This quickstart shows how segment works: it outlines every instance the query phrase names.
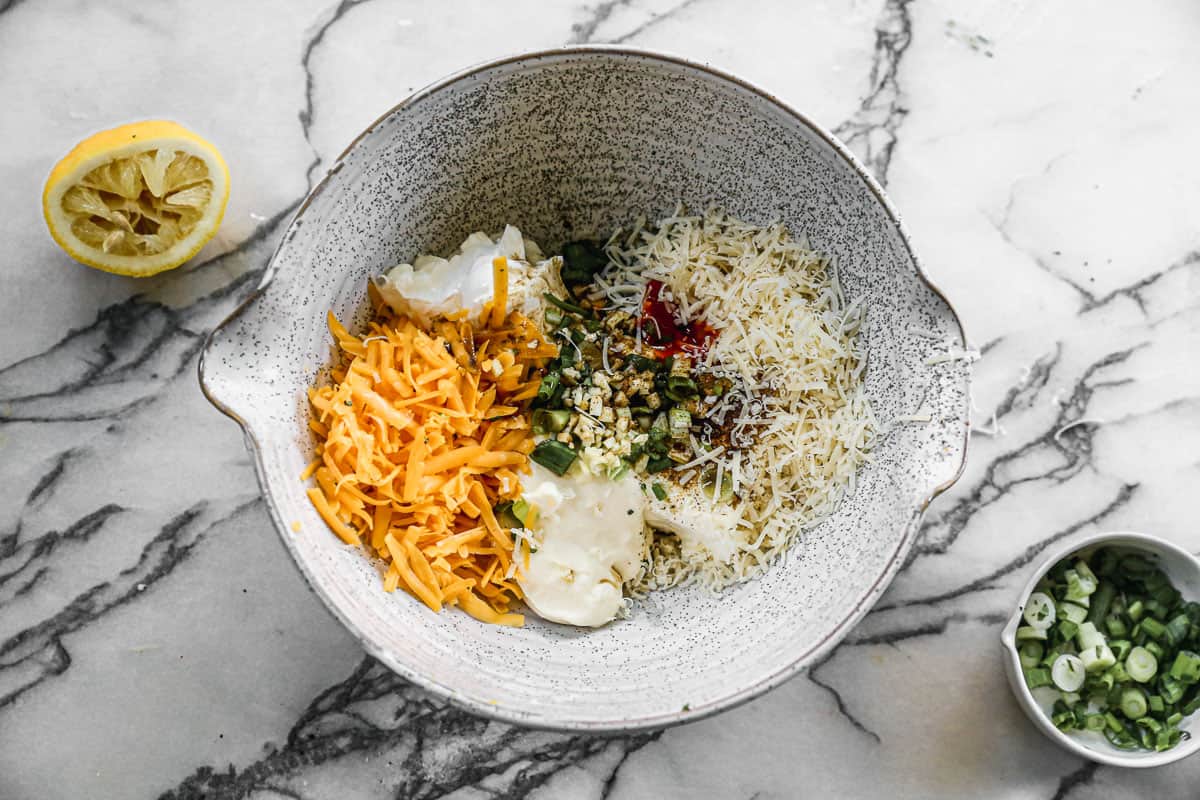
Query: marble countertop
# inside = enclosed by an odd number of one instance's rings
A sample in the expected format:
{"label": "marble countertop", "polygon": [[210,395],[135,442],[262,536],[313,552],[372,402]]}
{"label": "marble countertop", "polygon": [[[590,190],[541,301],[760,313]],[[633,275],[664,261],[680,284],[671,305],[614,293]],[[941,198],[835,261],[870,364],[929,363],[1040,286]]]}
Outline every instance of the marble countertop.
{"label": "marble countertop", "polygon": [[[293,798],[735,798],[1194,798],[1200,758],[1148,772],[1096,767],[1056,749],[1021,715],[1004,681],[996,633],[1042,548],[1075,532],[1141,528],[1200,551],[1194,512],[1200,491],[1200,254],[1196,27],[1200,13],[1190,0],[1156,3],[1132,13],[1128,3],[965,0],[602,0],[593,3],[375,0],[173,3],[0,0],[0,242],[0,475],[9,500],[0,511],[0,798]],[[254,285],[292,210],[353,135],[413,89],[471,63],[516,51],[593,41],[667,50],[732,71],[767,88],[836,132],[871,166],[905,216],[930,274],[954,302],[983,357],[976,367],[970,460],[958,486],[933,504],[910,562],[876,608],[826,661],[763,698],[716,718],[657,734],[601,739],[513,729],[448,709],[368,659],[307,589],[271,528],[237,427],[209,406],[196,386],[196,357],[205,335]],[[38,199],[47,168],[76,141],[96,129],[148,115],[179,119],[219,144],[236,181],[222,233],[190,267],[149,280],[127,280],[78,267],[54,247],[41,221]]]}

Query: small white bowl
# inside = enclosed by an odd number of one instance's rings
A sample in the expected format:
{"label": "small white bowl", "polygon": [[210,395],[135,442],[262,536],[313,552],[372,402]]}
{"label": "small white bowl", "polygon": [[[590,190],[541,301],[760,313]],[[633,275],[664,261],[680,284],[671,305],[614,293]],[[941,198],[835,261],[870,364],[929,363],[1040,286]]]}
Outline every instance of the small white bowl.
{"label": "small white bowl", "polygon": [[1158,537],[1134,532],[1119,531],[1074,538],[1049,553],[1022,590],[1017,607],[1001,634],[1007,675],[1014,694],[1027,715],[1046,736],[1065,749],[1090,760],[1114,766],[1143,768],[1159,766],[1175,762],[1200,750],[1200,727],[1196,723],[1197,714],[1189,715],[1179,729],[1192,732],[1192,736],[1165,752],[1123,751],[1113,746],[1101,734],[1092,732],[1063,733],[1052,724],[1048,711],[1050,704],[1042,705],[1026,684],[1020,662],[1015,636],[1016,630],[1023,622],[1024,605],[1040,579],[1059,561],[1072,554],[1091,551],[1102,545],[1140,551],[1152,556],[1186,600],[1200,599],[1200,560],[1178,546]]}

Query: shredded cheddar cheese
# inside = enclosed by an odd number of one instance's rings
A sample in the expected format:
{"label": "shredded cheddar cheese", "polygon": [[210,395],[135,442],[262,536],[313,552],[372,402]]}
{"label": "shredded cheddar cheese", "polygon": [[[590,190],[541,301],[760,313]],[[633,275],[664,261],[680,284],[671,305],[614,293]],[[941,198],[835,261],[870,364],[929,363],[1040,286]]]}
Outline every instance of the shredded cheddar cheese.
{"label": "shredded cheddar cheese", "polygon": [[[507,309],[507,262],[498,257],[493,266],[495,293],[475,326],[461,314],[435,321],[428,331],[405,317],[381,317],[361,339],[350,334],[330,312],[328,325],[344,359],[329,384],[308,391],[314,414],[309,426],[317,438],[316,457],[301,477],[316,480],[307,493],[316,510],[342,542],[362,547],[384,565],[384,590],[404,589],[436,612],[450,604],[487,623],[520,626],[525,618],[510,608],[522,594],[511,567],[520,561],[511,535],[497,521],[492,506],[516,498],[534,445],[527,406],[537,391],[542,366],[558,352],[529,319]],[[371,294],[378,313],[386,313],[376,294]]]}

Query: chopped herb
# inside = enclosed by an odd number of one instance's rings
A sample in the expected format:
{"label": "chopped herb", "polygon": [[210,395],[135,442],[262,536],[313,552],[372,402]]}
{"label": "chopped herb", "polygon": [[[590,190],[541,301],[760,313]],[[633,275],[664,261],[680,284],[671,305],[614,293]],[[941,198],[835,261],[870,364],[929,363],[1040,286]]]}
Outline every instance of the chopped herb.
{"label": "chopped herb", "polygon": [[592,316],[591,312],[572,302],[555,297],[552,293],[547,292],[542,294],[546,300],[563,311],[569,312],[587,318]]}
{"label": "chopped herb", "polygon": [[494,507],[493,512],[502,528],[518,528],[523,526],[523,520],[518,518],[514,510],[512,502],[503,502]]}
{"label": "chopped herb", "polygon": [[541,379],[537,393],[535,397],[535,403],[541,405],[549,405],[560,389],[560,385],[561,375],[556,371],[549,371]]}
{"label": "chopped herb", "polygon": [[534,433],[542,435],[561,432],[568,425],[570,418],[570,411],[563,409],[550,409],[540,408],[534,410],[532,414],[532,428]]}
{"label": "chopped herb", "polygon": [[663,486],[657,482],[652,483],[652,491],[654,495],[658,500],[662,501],[666,499],[667,493]]}
{"label": "chopped herb", "polygon": [[658,360],[635,354],[629,356],[627,362],[633,370],[640,372],[644,372],[648,371],[653,372],[658,370],[663,365]]}
{"label": "chopped herb", "polygon": [[667,377],[665,392],[668,398],[676,402],[683,402],[697,396],[699,392],[697,384],[690,377],[674,375]]}
{"label": "chopped herb", "polygon": [[550,439],[537,443],[529,457],[535,462],[560,476],[564,475],[570,468],[577,458],[577,453],[569,446],[556,440]]}
{"label": "chopped herb", "polygon": [[608,260],[602,248],[597,242],[582,240],[566,243],[563,248],[563,268],[561,274],[563,282],[569,286],[576,286],[591,283],[595,275],[605,267]]}

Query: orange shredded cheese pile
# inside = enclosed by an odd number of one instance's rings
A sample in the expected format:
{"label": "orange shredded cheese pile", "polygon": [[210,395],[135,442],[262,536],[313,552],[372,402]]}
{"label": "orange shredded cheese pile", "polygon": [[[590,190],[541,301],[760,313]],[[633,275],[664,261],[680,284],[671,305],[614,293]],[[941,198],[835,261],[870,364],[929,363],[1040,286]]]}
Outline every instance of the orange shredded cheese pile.
{"label": "orange shredded cheese pile", "polygon": [[529,319],[507,308],[507,265],[501,257],[494,265],[495,293],[475,326],[461,313],[435,321],[427,331],[406,317],[392,317],[376,302],[377,319],[362,338],[351,336],[330,312],[328,325],[343,357],[329,385],[309,389],[317,456],[301,479],[316,478],[307,496],[330,527],[346,544],[359,545],[385,565],[384,590],[404,589],[435,611],[454,604],[483,622],[522,626],[524,615],[509,610],[522,593],[509,568],[515,558],[513,537],[497,520],[492,507],[520,495],[518,473],[529,472],[528,455],[534,447],[528,409],[540,383],[541,368],[558,352]]}

